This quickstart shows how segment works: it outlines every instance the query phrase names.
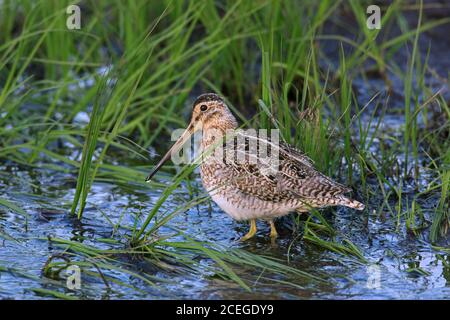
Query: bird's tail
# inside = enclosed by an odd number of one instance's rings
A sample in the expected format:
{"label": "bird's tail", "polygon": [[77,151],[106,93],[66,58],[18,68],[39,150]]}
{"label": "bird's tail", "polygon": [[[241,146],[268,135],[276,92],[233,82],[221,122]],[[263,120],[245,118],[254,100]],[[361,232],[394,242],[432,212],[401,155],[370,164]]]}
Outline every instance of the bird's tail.
{"label": "bird's tail", "polygon": [[341,205],[356,209],[357,210],[363,210],[365,207],[365,205],[360,202],[346,197],[341,195],[342,196],[339,196],[334,199],[337,202],[334,204],[339,205]]}

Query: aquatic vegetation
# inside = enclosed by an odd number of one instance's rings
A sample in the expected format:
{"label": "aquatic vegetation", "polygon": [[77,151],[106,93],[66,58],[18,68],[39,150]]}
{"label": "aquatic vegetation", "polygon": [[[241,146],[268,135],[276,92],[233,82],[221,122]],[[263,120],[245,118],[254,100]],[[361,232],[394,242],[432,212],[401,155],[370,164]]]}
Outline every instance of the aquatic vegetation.
{"label": "aquatic vegetation", "polygon": [[[66,25],[68,1],[0,1],[0,245],[0,282],[7,278],[16,288],[0,291],[0,297],[29,297],[34,295],[64,299],[82,298],[169,297],[186,294],[198,297],[209,288],[218,288],[211,296],[227,297],[228,290],[260,297],[330,297],[358,294],[370,296],[360,280],[368,264],[381,264],[387,282],[400,281],[408,289],[422,285],[404,280],[409,276],[425,277],[438,284],[449,271],[450,179],[450,121],[448,65],[438,51],[445,52],[450,17],[434,14],[435,7],[421,1],[411,5],[398,0],[382,7],[381,30],[366,28],[366,1],[205,1],[77,1],[82,13],[80,30],[68,30]],[[149,185],[144,181],[149,168],[169,145],[172,131],[186,125],[193,99],[202,92],[215,92],[223,96],[243,127],[278,128],[284,140],[303,150],[323,173],[352,188],[356,197],[367,205],[362,214],[342,209],[313,210],[310,215],[284,217],[276,222],[281,235],[275,247],[258,235],[250,244],[237,244],[234,229],[246,226],[228,221],[199,186],[195,165],[166,166]],[[81,268],[86,286],[80,292],[66,289],[67,268],[73,264]],[[419,255],[433,251],[436,259],[427,266]],[[385,295],[394,298],[396,293],[386,288]],[[272,294],[271,288],[284,288]],[[446,5],[437,9],[448,12]]]}

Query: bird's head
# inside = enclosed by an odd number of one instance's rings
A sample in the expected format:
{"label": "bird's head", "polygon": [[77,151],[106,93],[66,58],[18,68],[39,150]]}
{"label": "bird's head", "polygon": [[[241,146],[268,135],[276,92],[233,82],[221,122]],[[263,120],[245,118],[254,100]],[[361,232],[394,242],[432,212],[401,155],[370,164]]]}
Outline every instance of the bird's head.
{"label": "bird's head", "polygon": [[237,121],[222,98],[216,94],[212,93],[208,93],[199,96],[194,103],[190,125],[193,125],[194,131],[201,130],[205,131],[211,129],[215,129],[224,131],[228,129],[235,129],[237,126]]}
{"label": "bird's head", "polygon": [[163,157],[157,165],[153,169],[145,181],[150,181],[151,179],[162,166],[166,162],[170,159],[172,153],[177,152],[183,145],[196,131],[201,130],[203,131],[204,135],[209,131],[214,131],[214,134],[220,133],[225,134],[226,130],[237,128],[238,124],[235,118],[224,101],[219,95],[212,93],[207,93],[199,96],[195,101],[193,105],[191,121],[184,132]]}

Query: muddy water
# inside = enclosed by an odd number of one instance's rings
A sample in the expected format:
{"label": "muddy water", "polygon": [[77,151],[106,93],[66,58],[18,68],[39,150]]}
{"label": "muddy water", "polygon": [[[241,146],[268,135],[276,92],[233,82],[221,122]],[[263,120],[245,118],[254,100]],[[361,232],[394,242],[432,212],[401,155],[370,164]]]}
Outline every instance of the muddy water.
{"label": "muddy water", "polygon": [[[121,221],[122,226],[134,226],[135,216],[150,211],[160,194],[159,190],[125,188],[112,184],[94,184],[82,223],[68,215],[69,208],[74,192],[73,174],[59,173],[44,169],[34,169],[30,171],[6,163],[0,169],[0,188],[3,197],[24,208],[29,215],[28,219],[3,207],[0,208],[0,281],[0,298],[45,298],[49,296],[36,292],[36,288],[53,290],[82,298],[139,298],[154,299],[177,298],[285,298],[289,299],[332,298],[360,298],[364,299],[407,298],[435,299],[450,298],[450,255],[431,248],[425,236],[413,237],[400,230],[396,232],[395,219],[362,215],[357,212],[340,208],[325,213],[326,218],[339,233],[352,241],[361,249],[368,265],[329,251],[301,240],[290,216],[278,221],[280,237],[274,245],[267,238],[268,226],[259,224],[260,231],[255,238],[243,244],[236,240],[248,229],[245,224],[232,221],[213,203],[205,202],[175,216],[160,233],[170,234],[176,228],[199,240],[222,244],[229,248],[240,248],[251,252],[290,260],[290,265],[302,270],[326,275],[329,281],[319,284],[303,280],[301,289],[287,285],[273,284],[256,285],[249,293],[233,282],[211,278],[209,273],[179,272],[175,274],[155,271],[154,275],[166,280],[153,287],[120,271],[104,271],[106,276],[111,276],[134,287],[132,288],[111,284],[109,289],[99,278],[83,276],[81,290],[68,290],[64,279],[48,279],[41,273],[49,256],[62,252],[60,247],[54,245],[48,238],[55,237],[74,240],[103,249],[118,248],[100,241],[112,236],[113,228],[104,215],[114,223]],[[162,211],[173,209],[189,199],[187,190],[181,186],[163,205]],[[202,190],[196,178],[193,188]],[[136,272],[146,272],[144,268],[136,267]],[[213,264],[208,259],[204,259],[203,264]],[[125,227],[120,230],[126,233]]]}

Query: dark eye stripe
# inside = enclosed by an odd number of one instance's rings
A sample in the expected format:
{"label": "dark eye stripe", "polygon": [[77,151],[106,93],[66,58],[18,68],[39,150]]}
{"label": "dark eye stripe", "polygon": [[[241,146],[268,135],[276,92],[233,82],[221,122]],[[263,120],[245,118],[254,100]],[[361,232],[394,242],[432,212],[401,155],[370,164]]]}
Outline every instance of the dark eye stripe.
{"label": "dark eye stripe", "polygon": [[201,105],[200,108],[201,111],[203,112],[207,110],[208,109],[207,105]]}

